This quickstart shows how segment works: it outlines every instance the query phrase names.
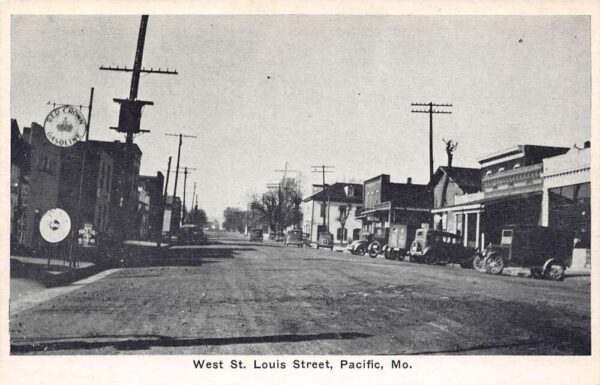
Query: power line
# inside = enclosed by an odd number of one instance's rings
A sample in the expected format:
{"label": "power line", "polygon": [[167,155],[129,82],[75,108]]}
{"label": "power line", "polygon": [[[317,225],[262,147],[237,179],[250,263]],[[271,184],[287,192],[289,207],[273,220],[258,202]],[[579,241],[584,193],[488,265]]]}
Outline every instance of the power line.
{"label": "power line", "polygon": [[425,113],[429,114],[430,129],[429,132],[429,141],[430,163],[430,180],[432,180],[434,171],[433,148],[433,114],[451,114],[451,111],[437,110],[432,109],[435,107],[452,107],[452,104],[438,104],[431,102],[427,103],[411,103],[411,106],[416,107],[414,106],[430,107],[426,110],[418,109],[412,109],[411,112],[414,113]]}

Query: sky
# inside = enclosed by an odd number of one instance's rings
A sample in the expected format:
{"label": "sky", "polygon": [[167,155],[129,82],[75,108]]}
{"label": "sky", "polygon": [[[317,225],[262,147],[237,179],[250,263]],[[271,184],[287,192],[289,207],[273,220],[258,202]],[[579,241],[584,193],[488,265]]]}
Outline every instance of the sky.
{"label": "sky", "polygon": [[[321,183],[321,175],[310,171],[312,166],[324,164],[336,167],[326,176],[328,184],[337,181],[361,181],[383,173],[391,175],[392,181],[402,182],[411,176],[414,183],[427,183],[429,175],[428,115],[411,113],[411,102],[452,104],[452,114],[433,115],[435,167],[447,164],[443,138],[459,142],[453,165],[476,168],[478,157],[519,144],[553,145],[571,147],[591,138],[591,101],[590,17],[583,16],[149,16],[143,61],[145,67],[177,69],[178,76],[150,74],[141,76],[138,98],[155,102],[143,111],[142,128],[152,131],[134,138],[142,151],[141,174],[150,175],[166,171],[169,155],[176,162],[178,139],[164,134],[181,133],[198,137],[184,138],[180,165],[195,168],[187,178],[187,198],[191,200],[193,184],[197,183],[198,203],[210,217],[221,218],[226,206],[245,208],[252,195],[266,191],[266,185],[279,181],[286,161],[291,175],[300,177],[307,193],[311,184]],[[47,102],[87,105],[91,86],[95,88],[90,140],[123,140],[123,135],[108,128],[117,125],[119,107],[111,99],[129,97],[130,73],[99,71],[99,65],[133,66],[140,16],[27,16],[12,16],[11,59],[11,116],[22,128],[36,122],[41,124],[52,108]],[[179,178],[178,195],[182,194],[183,180]],[[171,175],[169,193],[174,188]]]}

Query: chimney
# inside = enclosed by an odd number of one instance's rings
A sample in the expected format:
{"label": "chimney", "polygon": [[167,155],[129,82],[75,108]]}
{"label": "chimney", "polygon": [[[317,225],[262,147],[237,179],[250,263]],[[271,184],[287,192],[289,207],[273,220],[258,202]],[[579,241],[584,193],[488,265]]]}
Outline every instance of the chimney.
{"label": "chimney", "polygon": [[412,177],[408,177],[407,180],[407,184],[410,184],[408,185],[412,184]]}

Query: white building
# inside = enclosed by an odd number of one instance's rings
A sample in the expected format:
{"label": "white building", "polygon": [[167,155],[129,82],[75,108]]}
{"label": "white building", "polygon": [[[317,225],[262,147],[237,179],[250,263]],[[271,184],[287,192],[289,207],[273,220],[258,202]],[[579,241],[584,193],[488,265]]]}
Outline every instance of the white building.
{"label": "white building", "polygon": [[591,266],[591,152],[590,143],[587,141],[583,149],[573,148],[566,154],[550,158],[544,159],[542,176],[543,180],[543,192],[542,201],[541,224],[545,226],[562,228],[574,235],[575,241],[572,264],[572,268],[583,268]]}
{"label": "white building", "polygon": [[[356,217],[362,209],[362,184],[342,183],[336,183],[332,185],[327,185],[324,191],[321,185],[313,185],[313,193],[302,201],[303,222],[302,231],[309,234],[311,243],[317,241],[318,233],[327,230],[333,234],[335,244],[340,244],[349,242],[355,239],[359,239],[362,223]],[[342,224],[343,218],[346,218],[344,226]]]}

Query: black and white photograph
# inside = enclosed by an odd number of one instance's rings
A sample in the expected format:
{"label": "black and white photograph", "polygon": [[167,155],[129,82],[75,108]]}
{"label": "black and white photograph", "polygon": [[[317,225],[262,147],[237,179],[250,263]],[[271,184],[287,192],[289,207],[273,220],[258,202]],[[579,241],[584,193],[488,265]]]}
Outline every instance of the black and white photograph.
{"label": "black and white photograph", "polygon": [[190,356],[189,369],[279,370],[306,370],[353,373],[413,370],[415,356],[507,356],[592,356],[592,346],[592,245],[598,238],[592,227],[592,17],[586,14],[536,15],[249,14],[164,14],[136,12],[128,14],[10,14],[9,74],[10,148],[10,210],[5,212],[9,256],[7,342],[10,356]]}

